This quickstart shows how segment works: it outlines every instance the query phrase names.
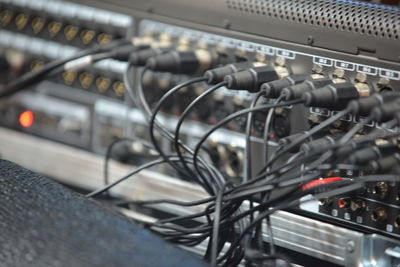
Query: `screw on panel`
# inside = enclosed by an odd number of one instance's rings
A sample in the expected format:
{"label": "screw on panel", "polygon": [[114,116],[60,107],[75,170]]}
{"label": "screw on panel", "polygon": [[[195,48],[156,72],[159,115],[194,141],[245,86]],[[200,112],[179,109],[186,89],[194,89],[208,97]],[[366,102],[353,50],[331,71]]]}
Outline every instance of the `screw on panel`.
{"label": "screw on panel", "polygon": [[314,39],[313,36],[308,36],[307,39],[307,44],[312,45],[314,43]]}
{"label": "screw on panel", "polygon": [[223,22],[223,26],[225,29],[229,29],[231,27],[231,23],[228,19],[224,19]]}
{"label": "screw on panel", "polygon": [[349,253],[353,253],[355,249],[355,242],[351,240],[352,241],[348,241],[346,244],[346,249]]}

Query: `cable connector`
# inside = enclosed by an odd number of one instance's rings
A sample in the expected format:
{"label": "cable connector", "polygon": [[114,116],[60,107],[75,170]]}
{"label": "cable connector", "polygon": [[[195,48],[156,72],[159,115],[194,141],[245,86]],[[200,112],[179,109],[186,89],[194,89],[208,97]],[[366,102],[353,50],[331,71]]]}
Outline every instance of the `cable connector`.
{"label": "cable connector", "polygon": [[378,146],[374,146],[361,149],[354,152],[353,153],[349,158],[350,163],[352,164],[359,165],[363,165],[369,162],[370,161],[378,159],[386,156],[391,155],[394,153],[399,152],[399,148],[395,145],[391,144],[387,144],[387,145]]}
{"label": "cable connector", "polygon": [[355,100],[353,100],[349,103],[348,108],[349,106],[352,110],[353,114],[357,115],[366,116],[370,114],[372,109],[379,106],[383,105],[383,104],[393,100],[400,97],[400,93],[390,92],[385,92],[383,93],[376,93],[368,97]]}
{"label": "cable connector", "polygon": [[276,80],[262,84],[261,88],[265,93],[265,97],[270,98],[276,98],[280,96],[281,92],[284,88],[304,82],[306,80],[311,78],[311,76],[309,75],[291,75],[284,78],[277,80]]}
{"label": "cable connector", "polygon": [[246,62],[241,62],[228,64],[224,66],[216,68],[209,70],[206,71],[204,75],[208,80],[207,81],[208,84],[216,84],[223,81],[225,76],[234,73],[248,69],[256,67],[264,66],[267,64],[260,62],[256,62],[244,61]]}
{"label": "cable connector", "polygon": [[148,59],[146,64],[151,70],[155,71],[168,72],[176,74],[190,74],[199,73],[211,68],[218,63],[218,57],[217,53],[216,53],[201,49],[191,51],[176,51],[176,50],[154,56]]}
{"label": "cable connector", "polygon": [[396,100],[386,103],[380,106],[374,108],[371,112],[371,116],[378,122],[386,122],[395,118],[396,114],[400,112],[400,99],[396,99]]}
{"label": "cable connector", "polygon": [[162,54],[170,51],[171,49],[172,48],[165,47],[163,48],[151,48],[145,49],[132,53],[129,59],[130,64],[134,65],[135,66],[145,66],[147,62],[148,59],[154,56]]}
{"label": "cable connector", "polygon": [[140,50],[148,48],[148,46],[147,45],[143,46],[135,46],[131,44],[127,45],[126,45],[115,48],[110,51],[110,58],[113,59],[121,61],[128,61],[130,56],[133,52],[140,51]]}
{"label": "cable connector", "polygon": [[370,95],[370,89],[368,85],[359,83],[355,84],[348,82],[343,82],[345,83],[330,84],[317,90],[309,92],[304,93],[302,97],[305,101],[305,105],[308,106],[327,108],[335,110],[341,110],[347,107],[348,103],[352,100],[362,97],[366,97]]}
{"label": "cable connector", "polygon": [[304,93],[309,92],[333,83],[332,79],[326,78],[320,78],[316,79],[308,79],[303,82],[296,85],[290,86],[282,90],[281,95],[287,100],[291,100],[298,99],[302,97]]}
{"label": "cable connector", "polygon": [[368,166],[372,173],[387,173],[391,172],[394,168],[400,165],[400,153],[396,153],[393,155],[369,162]]}
{"label": "cable connector", "polygon": [[304,152],[306,155],[312,152],[321,151],[323,151],[327,149],[336,142],[339,138],[343,136],[342,134],[338,134],[336,135],[328,135],[321,138],[319,138],[303,144],[300,146],[300,150]]}
{"label": "cable connector", "polygon": [[261,84],[270,81],[278,79],[279,77],[274,68],[270,66],[263,66],[261,67],[257,67],[238,72],[225,76],[224,81],[228,82],[226,88],[237,90],[246,90],[250,92],[259,92]]}

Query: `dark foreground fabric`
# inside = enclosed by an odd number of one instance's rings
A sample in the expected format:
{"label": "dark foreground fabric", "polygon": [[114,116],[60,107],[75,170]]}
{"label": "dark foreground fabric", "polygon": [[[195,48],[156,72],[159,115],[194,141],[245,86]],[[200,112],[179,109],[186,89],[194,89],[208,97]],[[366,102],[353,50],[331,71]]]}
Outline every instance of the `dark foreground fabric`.
{"label": "dark foreground fabric", "polygon": [[103,208],[96,201],[88,200],[53,181],[7,161],[0,160],[0,266],[66,266],[70,267],[91,266],[182,266],[206,266],[203,262],[189,254],[165,242],[150,232],[130,222],[122,216]]}

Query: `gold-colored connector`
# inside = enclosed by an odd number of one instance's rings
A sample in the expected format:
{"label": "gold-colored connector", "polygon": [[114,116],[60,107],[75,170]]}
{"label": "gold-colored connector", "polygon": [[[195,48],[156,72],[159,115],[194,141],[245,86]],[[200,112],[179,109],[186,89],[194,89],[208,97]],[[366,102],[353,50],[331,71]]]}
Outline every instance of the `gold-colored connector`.
{"label": "gold-colored connector", "polygon": [[80,84],[82,88],[87,89],[90,87],[93,81],[93,75],[89,73],[85,72],[84,72],[80,74],[79,77]]}
{"label": "gold-colored connector", "polygon": [[103,77],[98,77],[95,82],[97,88],[100,93],[104,93],[109,89],[111,82],[109,78]]}
{"label": "gold-colored connector", "polygon": [[63,75],[64,83],[69,86],[72,85],[76,78],[76,72],[68,71],[66,72],[64,72]]}
{"label": "gold-colored connector", "polygon": [[85,29],[81,31],[80,36],[83,43],[83,44],[87,45],[91,43],[93,40],[96,34],[95,31],[86,29]]}
{"label": "gold-colored connector", "polygon": [[29,18],[29,16],[27,14],[21,13],[17,15],[15,19],[15,23],[17,27],[17,28],[19,31],[23,30],[26,26],[28,22]]}
{"label": "gold-colored connector", "polygon": [[45,24],[45,19],[44,19],[40,17],[36,17],[32,19],[31,26],[34,33],[36,34],[40,33],[43,29]]}
{"label": "gold-colored connector", "polygon": [[77,35],[79,31],[79,28],[77,26],[69,25],[64,28],[64,34],[67,41],[72,41]]}
{"label": "gold-colored connector", "polygon": [[48,24],[48,29],[49,33],[52,38],[56,37],[61,30],[62,28],[62,23],[60,22],[53,21]]}
{"label": "gold-colored connector", "polygon": [[122,97],[125,93],[125,86],[123,82],[117,81],[118,82],[114,82],[113,87],[113,89],[115,93],[118,97]]}
{"label": "gold-colored connector", "polygon": [[108,43],[112,40],[112,36],[110,34],[102,33],[98,35],[97,38],[97,42],[100,44],[104,44]]}
{"label": "gold-colored connector", "polygon": [[0,18],[1,26],[4,27],[8,25],[11,21],[13,16],[13,13],[9,10],[4,10],[0,12]]}
{"label": "gold-colored connector", "polygon": [[34,71],[40,70],[44,65],[44,62],[40,60],[35,60],[31,62],[30,67],[31,70]]}

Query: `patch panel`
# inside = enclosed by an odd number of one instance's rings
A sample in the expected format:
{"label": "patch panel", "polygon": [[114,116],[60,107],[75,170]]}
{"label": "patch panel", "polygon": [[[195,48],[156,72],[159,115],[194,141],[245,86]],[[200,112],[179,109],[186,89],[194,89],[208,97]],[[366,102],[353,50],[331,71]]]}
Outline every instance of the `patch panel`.
{"label": "patch panel", "polygon": [[0,1],[0,28],[13,32],[18,32],[25,35],[34,36],[39,38],[82,48],[96,44],[103,44],[109,42],[113,39],[119,39],[125,36],[132,23],[131,17],[85,6],[61,1],[47,1],[41,0],[32,2],[22,1],[3,1]]}

